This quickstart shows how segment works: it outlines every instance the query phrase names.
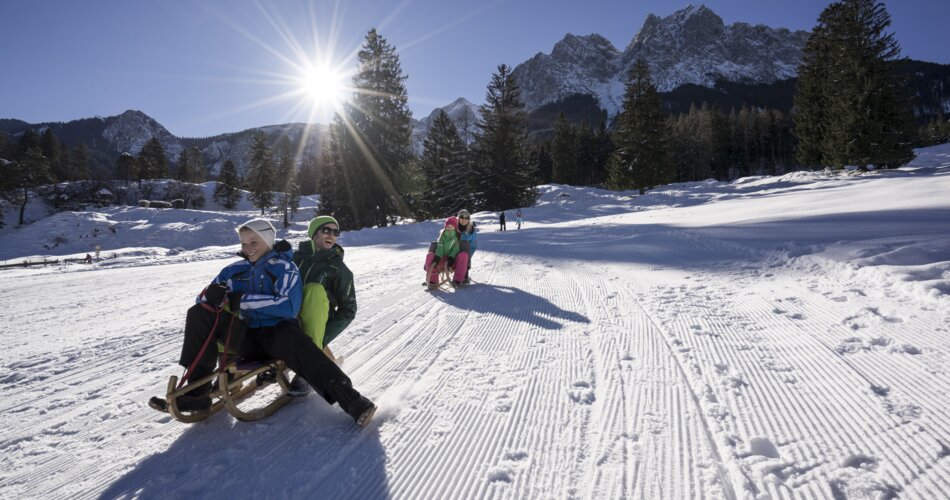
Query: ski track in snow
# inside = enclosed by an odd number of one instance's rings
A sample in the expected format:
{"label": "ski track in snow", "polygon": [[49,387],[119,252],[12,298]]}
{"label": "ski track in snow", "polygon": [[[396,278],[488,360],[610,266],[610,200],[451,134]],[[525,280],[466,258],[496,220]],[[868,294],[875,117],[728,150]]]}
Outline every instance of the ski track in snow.
{"label": "ski track in snow", "polygon": [[[926,300],[837,263],[824,261],[794,245],[781,252],[756,252],[716,231],[685,231],[644,218],[627,230],[602,232],[595,226],[622,227],[629,210],[605,204],[584,224],[556,223],[498,234],[484,224],[469,286],[431,291],[422,286],[424,245],[348,246],[347,261],[355,273],[360,308],[356,319],[333,345],[356,387],[380,405],[374,423],[360,431],[343,412],[314,395],[294,401],[268,420],[244,424],[223,413],[189,427],[146,407],[147,398],[164,392],[168,376],[182,374],[177,366],[185,309],[226,260],[83,271],[7,273],[0,284],[0,350],[14,354],[3,357],[0,385],[0,498],[170,498],[267,496],[277,498],[869,498],[941,498],[950,490],[950,375],[947,370],[950,324],[944,296]],[[714,256],[696,263],[654,256],[702,251]],[[584,219],[584,209],[561,199],[574,220]]]}

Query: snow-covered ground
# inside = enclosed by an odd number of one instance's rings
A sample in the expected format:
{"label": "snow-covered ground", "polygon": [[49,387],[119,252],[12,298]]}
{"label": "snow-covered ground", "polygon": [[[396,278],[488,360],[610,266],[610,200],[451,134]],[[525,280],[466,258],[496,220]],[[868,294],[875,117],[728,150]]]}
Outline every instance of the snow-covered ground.
{"label": "snow-covered ground", "polygon": [[[355,385],[381,407],[372,425],[360,431],[344,413],[312,395],[257,423],[241,423],[223,413],[197,425],[183,425],[146,407],[148,397],[162,394],[169,376],[176,375],[184,310],[235,250],[233,225],[255,214],[129,208],[59,215],[0,235],[0,260],[83,255],[99,243],[102,262],[0,270],[0,497],[5,498],[837,498],[948,498],[950,473],[950,144],[917,151],[920,155],[908,168],[864,175],[789,174],[784,176],[673,185],[644,195],[545,185],[538,205],[524,209],[526,226],[518,232],[510,210],[507,232],[498,232],[493,213],[475,214],[482,230],[470,287],[429,293],[421,286],[424,251],[440,225],[432,222],[345,233],[346,259],[356,276],[360,313],[334,345]],[[295,242],[302,238],[307,209],[286,234]]]}

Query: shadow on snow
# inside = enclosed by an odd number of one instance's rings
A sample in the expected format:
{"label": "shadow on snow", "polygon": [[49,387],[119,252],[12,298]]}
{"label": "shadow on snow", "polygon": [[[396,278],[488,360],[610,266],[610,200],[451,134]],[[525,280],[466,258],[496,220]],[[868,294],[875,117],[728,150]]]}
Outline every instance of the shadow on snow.
{"label": "shadow on snow", "polygon": [[589,319],[582,314],[562,309],[543,297],[529,293],[515,287],[502,286],[485,283],[477,283],[472,286],[465,286],[453,293],[436,292],[437,299],[460,309],[480,313],[488,313],[527,323],[548,330],[562,329],[563,323],[557,320],[579,323],[590,323]]}
{"label": "shadow on snow", "polygon": [[[238,422],[225,413],[212,416],[208,421],[191,425],[167,450],[150,456],[139,463],[123,477],[110,484],[100,495],[101,499],[126,498],[389,498],[385,468],[386,456],[378,435],[378,421],[360,431],[337,406],[330,407],[320,396],[312,394],[306,398],[293,402],[274,415],[261,421],[248,423]],[[166,426],[185,425],[166,418]]]}

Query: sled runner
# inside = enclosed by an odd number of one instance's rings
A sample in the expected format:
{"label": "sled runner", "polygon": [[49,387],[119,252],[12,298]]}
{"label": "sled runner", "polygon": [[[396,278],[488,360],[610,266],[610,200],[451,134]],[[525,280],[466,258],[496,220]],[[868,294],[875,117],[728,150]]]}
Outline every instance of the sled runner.
{"label": "sled runner", "polygon": [[[453,269],[446,266],[439,269],[439,264],[432,263],[429,268],[426,275],[426,281],[423,283],[427,285],[428,289],[435,289],[440,288],[451,281],[454,271]],[[435,282],[432,280],[432,276],[436,276]]]}
{"label": "sled runner", "polygon": [[[237,361],[229,363],[225,368],[177,389],[178,376],[170,376],[165,399],[154,397],[150,399],[149,406],[159,411],[170,414],[176,420],[186,423],[200,422],[226,408],[229,413],[237,419],[243,421],[254,421],[270,416],[294,398],[288,394],[289,382],[285,372],[286,368],[282,360],[274,360],[266,362]],[[208,384],[212,384],[211,398],[212,404],[210,410],[194,411],[181,411],[178,406],[178,398]],[[260,388],[271,384],[277,382],[281,393],[264,407],[253,410],[246,411],[238,407],[238,403],[251,395]]]}

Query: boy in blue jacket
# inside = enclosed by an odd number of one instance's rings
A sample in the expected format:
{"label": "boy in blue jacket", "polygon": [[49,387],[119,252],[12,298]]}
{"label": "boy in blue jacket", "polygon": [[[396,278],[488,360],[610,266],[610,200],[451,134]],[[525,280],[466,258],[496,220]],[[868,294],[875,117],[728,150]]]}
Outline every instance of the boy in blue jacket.
{"label": "boy in blue jacket", "polygon": [[[197,357],[209,334],[213,334],[223,344],[230,333],[229,350],[247,359],[282,359],[290,369],[301,376],[331,404],[336,402],[361,426],[365,426],[373,416],[376,406],[353,388],[350,380],[313,342],[302,330],[297,319],[302,301],[303,290],[298,267],[291,261],[292,247],[285,239],[275,243],[276,231],[268,220],[253,219],[238,227],[242,259],[225,267],[197,299],[197,303],[188,310],[185,327],[185,336],[179,363],[187,368]],[[211,383],[178,397],[178,408],[187,411],[205,411],[211,408]],[[206,349],[188,377],[189,383],[212,373],[215,369],[217,353],[215,349]],[[220,320],[215,321],[220,311]]]}

